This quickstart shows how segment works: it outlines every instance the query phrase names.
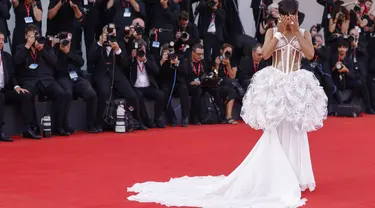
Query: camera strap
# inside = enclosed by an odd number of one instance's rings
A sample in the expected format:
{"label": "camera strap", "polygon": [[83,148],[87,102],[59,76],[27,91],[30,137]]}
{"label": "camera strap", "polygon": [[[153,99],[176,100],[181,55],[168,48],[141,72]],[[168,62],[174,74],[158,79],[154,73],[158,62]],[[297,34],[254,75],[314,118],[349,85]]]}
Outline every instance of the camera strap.
{"label": "camera strap", "polygon": [[201,69],[201,65],[203,65],[199,62],[198,66],[198,70],[194,63],[193,61],[192,63],[192,67],[194,72],[198,77],[200,75]]}

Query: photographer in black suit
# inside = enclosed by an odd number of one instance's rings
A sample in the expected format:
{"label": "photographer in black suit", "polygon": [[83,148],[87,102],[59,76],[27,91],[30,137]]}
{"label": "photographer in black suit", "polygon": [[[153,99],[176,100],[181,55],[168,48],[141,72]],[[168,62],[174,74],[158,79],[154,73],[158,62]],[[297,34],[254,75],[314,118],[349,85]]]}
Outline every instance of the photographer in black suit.
{"label": "photographer in black suit", "polygon": [[191,123],[195,125],[201,125],[201,112],[200,108],[201,104],[201,98],[204,92],[208,92],[209,94],[213,96],[217,106],[222,110],[222,102],[220,98],[219,92],[217,88],[202,88],[201,84],[204,79],[208,74],[213,73],[210,66],[204,62],[202,58],[204,54],[204,50],[202,44],[195,44],[192,48],[192,52],[191,56],[185,65],[187,73],[186,79],[188,84],[189,92],[191,96],[191,103],[192,101],[191,110]]}
{"label": "photographer in black suit", "polygon": [[[94,65],[92,73],[93,84],[98,96],[97,128],[99,131],[103,131],[104,117],[107,102],[112,95],[116,95],[121,98],[125,98],[129,104],[133,106],[134,110],[134,116],[140,123],[139,129],[146,130],[147,128],[142,122],[140,114],[139,102],[136,94],[126,75],[129,74],[129,68],[126,51],[124,47],[120,47],[116,39],[116,31],[115,27],[111,25],[104,26],[102,35],[97,43],[93,43],[89,55],[89,59],[92,63]],[[114,89],[114,92],[111,90]]]}
{"label": "photographer in black suit", "polygon": [[[159,128],[165,128],[163,119],[164,107],[164,94],[159,88],[155,78],[159,72],[159,68],[155,61],[154,56],[146,54],[146,50],[144,45],[139,45],[136,43],[134,48],[132,52],[132,61],[130,65],[130,79],[131,83],[134,87],[135,92],[138,96],[141,113],[142,118],[144,123],[150,128],[154,128],[155,126]],[[151,121],[148,114],[145,106],[145,102],[144,98],[150,99],[155,101],[154,112],[155,116],[154,122]]]}
{"label": "photographer in black suit", "polygon": [[195,44],[200,42],[199,33],[199,31],[197,27],[194,23],[189,22],[189,15],[186,11],[182,11],[179,18],[178,27],[176,35],[176,40],[175,49],[178,54],[186,55],[187,58],[190,53],[191,53],[191,47]]}
{"label": "photographer in black suit", "polygon": [[189,93],[188,88],[186,82],[187,71],[185,70],[186,60],[183,56],[178,56],[175,54],[175,50],[172,44],[165,44],[162,48],[162,52],[160,61],[158,62],[160,65],[160,75],[158,80],[165,97],[164,101],[166,106],[167,118],[171,126],[176,126],[177,121],[176,116],[174,110],[171,105],[171,95],[175,92],[179,95],[180,99],[182,121],[181,123],[183,127],[188,127],[189,105]]}
{"label": "photographer in black suit", "polygon": [[[57,53],[56,78],[58,82],[61,86],[69,95],[73,100],[73,95],[75,94],[84,99],[86,104],[87,132],[92,133],[98,133],[98,130],[95,125],[96,120],[97,106],[98,99],[96,93],[89,82],[89,81],[84,78],[82,72],[80,68],[84,65],[84,61],[82,57],[78,55],[73,51],[71,49],[71,44],[70,39],[66,34],[68,33],[60,33],[59,38],[56,42]],[[65,113],[65,118],[63,124],[65,129],[70,129],[68,122],[68,117],[71,103],[69,103]]]}
{"label": "photographer in black suit", "polygon": [[44,46],[45,38],[39,35],[37,28],[33,25],[29,25],[25,33],[26,44],[17,46],[16,53],[13,58],[16,65],[16,75],[20,86],[28,91],[32,95],[28,111],[29,115],[25,117],[26,121],[30,126],[30,128],[26,134],[32,135],[33,138],[39,131],[36,118],[35,105],[34,97],[39,94],[45,95],[53,100],[53,109],[54,115],[52,123],[54,126],[54,133],[63,136],[67,136],[72,133],[63,127],[63,122],[65,115],[67,104],[71,98],[61,87],[56,81],[53,76],[54,68],[56,67],[57,59],[53,50]]}
{"label": "photographer in black suit", "polygon": [[[10,142],[14,140],[13,139],[4,135],[2,127],[4,124],[5,103],[12,103],[20,105],[23,116],[28,116],[28,112],[29,98],[30,95],[28,91],[24,89],[19,86],[16,79],[14,75],[13,62],[11,55],[3,50],[4,46],[5,39],[5,35],[0,32],[0,141]],[[40,139],[40,137],[34,134],[30,135],[28,131],[29,126],[26,126],[26,130],[24,134],[25,137]],[[24,118],[27,120],[29,118]]]}

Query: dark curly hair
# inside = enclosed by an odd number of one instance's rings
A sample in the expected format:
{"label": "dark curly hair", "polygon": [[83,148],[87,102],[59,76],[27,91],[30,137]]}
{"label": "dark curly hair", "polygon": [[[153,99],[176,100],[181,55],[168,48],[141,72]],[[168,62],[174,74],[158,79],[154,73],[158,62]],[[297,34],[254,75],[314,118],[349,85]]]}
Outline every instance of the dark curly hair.
{"label": "dark curly hair", "polygon": [[279,14],[284,15],[296,15],[298,11],[299,6],[299,2],[296,0],[282,0],[282,1],[278,3],[279,10]]}

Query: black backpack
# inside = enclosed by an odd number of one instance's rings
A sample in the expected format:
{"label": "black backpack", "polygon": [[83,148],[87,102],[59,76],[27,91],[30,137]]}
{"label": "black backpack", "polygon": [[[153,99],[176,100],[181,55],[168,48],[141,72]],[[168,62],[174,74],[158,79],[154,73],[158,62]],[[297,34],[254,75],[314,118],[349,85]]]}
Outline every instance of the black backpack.
{"label": "black backpack", "polygon": [[206,92],[202,97],[201,100],[201,110],[200,108],[201,114],[201,118],[202,124],[217,124],[222,123],[223,120],[222,119],[221,112],[219,108],[216,104],[214,98],[210,94]]}

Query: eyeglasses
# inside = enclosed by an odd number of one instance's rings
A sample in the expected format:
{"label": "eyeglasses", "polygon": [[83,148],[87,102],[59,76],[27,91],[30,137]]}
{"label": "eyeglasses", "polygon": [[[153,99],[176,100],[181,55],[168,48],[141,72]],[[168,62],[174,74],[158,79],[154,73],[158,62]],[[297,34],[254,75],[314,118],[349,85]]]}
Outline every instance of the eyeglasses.
{"label": "eyeglasses", "polygon": [[201,53],[193,52],[196,54],[200,56],[204,54],[205,53]]}

